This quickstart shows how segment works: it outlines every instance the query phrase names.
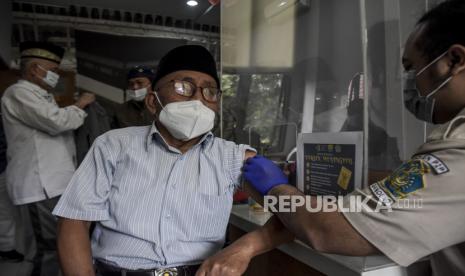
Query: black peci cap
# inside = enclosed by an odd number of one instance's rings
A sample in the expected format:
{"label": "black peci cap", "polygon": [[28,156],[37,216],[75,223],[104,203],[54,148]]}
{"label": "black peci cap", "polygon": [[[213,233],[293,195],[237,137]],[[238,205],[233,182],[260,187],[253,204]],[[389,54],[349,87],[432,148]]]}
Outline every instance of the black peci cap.
{"label": "black peci cap", "polygon": [[219,88],[220,84],[216,68],[216,63],[213,57],[207,49],[198,45],[185,45],[176,48],[167,53],[160,61],[158,67],[155,77],[153,81],[153,86],[155,86],[158,81],[165,76],[171,73],[182,70],[187,70],[196,71],[210,75],[216,82]]}

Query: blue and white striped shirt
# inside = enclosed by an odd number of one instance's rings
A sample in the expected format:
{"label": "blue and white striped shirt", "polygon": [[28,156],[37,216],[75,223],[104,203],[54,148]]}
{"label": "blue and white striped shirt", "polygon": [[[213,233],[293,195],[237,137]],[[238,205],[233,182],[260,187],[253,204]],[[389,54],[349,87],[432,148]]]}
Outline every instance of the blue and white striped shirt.
{"label": "blue and white striped shirt", "polygon": [[132,127],[110,131],[96,139],[92,147],[70,182],[54,211],[54,215],[72,219],[98,222],[92,238],[92,249],[94,258],[122,268],[133,269],[145,269],[157,267],[169,267],[201,263],[205,259],[220,250],[224,242],[226,229],[230,214],[234,189],[239,185],[245,150],[253,150],[249,146],[236,144],[216,137],[211,133],[204,135],[200,142],[184,154],[167,144],[154,125],[145,127]]}

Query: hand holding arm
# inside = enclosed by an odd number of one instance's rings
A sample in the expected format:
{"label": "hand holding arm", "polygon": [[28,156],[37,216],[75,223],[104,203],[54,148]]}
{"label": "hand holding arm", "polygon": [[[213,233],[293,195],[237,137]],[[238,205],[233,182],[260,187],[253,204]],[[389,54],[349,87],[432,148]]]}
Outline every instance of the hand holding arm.
{"label": "hand holding arm", "polygon": [[[305,206],[296,207],[296,212],[278,212],[274,214],[280,218],[280,220],[296,237],[319,251],[331,253],[350,255],[366,255],[375,254],[379,252],[375,247],[356,231],[339,211],[331,212],[308,212]],[[244,167],[244,177],[249,183],[263,195],[268,195],[277,197],[282,196],[306,196],[296,188],[287,184],[284,172],[271,161],[263,157],[257,157],[249,159]],[[317,202],[313,196],[311,202],[313,210]]]}
{"label": "hand holding arm", "polygon": [[82,93],[74,105],[75,105],[81,109],[83,109],[90,104],[95,101],[95,95],[91,93],[85,92],[83,93]]}
{"label": "hand holding arm", "polygon": [[289,183],[288,178],[280,168],[275,165],[272,161],[262,156],[257,155],[257,156],[248,159],[245,164],[243,168],[243,174],[245,179],[263,196],[267,194],[272,189],[277,186]]}

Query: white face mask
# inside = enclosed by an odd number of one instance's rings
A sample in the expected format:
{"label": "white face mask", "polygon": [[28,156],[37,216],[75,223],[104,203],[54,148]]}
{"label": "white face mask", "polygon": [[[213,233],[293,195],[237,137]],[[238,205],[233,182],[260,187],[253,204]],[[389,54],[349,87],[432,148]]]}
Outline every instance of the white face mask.
{"label": "white face mask", "polygon": [[58,74],[52,71],[44,69],[42,66],[38,65],[38,67],[42,70],[46,72],[46,76],[43,78],[42,79],[46,84],[52,88],[55,88],[60,78]]}
{"label": "white face mask", "polygon": [[420,75],[426,70],[447,54],[447,51],[446,51],[431,62],[418,72],[418,73],[414,70],[410,70],[402,75],[403,81],[404,105],[417,119],[430,123],[434,123],[434,111],[436,100],[432,97],[446,85],[452,78],[452,75],[446,79],[438,86],[430,92],[425,96],[421,96],[420,92],[416,86],[416,78]]}
{"label": "white face mask", "polygon": [[170,103],[165,106],[162,105],[156,92],[153,93],[162,107],[159,117],[160,122],[163,124],[173,137],[183,141],[187,141],[206,133],[212,129],[214,125],[215,116],[215,112],[203,104],[201,101],[197,100],[177,102]]}
{"label": "white face mask", "polygon": [[139,89],[136,90],[128,89],[127,88],[126,92],[128,99],[138,101],[143,101],[148,91],[147,87]]}

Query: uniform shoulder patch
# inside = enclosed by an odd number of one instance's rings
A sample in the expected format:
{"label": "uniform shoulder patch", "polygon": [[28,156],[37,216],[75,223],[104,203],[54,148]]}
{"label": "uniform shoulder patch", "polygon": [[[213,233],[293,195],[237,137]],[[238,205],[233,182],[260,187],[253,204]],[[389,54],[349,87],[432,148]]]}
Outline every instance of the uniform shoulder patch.
{"label": "uniform shoulder patch", "polygon": [[450,171],[446,164],[440,159],[432,154],[423,154],[425,155],[421,155],[415,156],[415,159],[419,159],[423,160],[428,163],[435,173],[435,174],[439,175],[447,173]]}
{"label": "uniform shoulder patch", "polygon": [[383,180],[374,184],[378,185],[375,187],[370,187],[377,197],[384,202],[387,203],[385,198],[381,199],[380,196],[381,192],[375,193],[374,188],[381,188],[385,192],[394,200],[405,198],[409,194],[421,189],[425,187],[424,175],[430,173],[430,168],[428,164],[422,159],[413,159],[409,161],[404,163],[389,176]]}

